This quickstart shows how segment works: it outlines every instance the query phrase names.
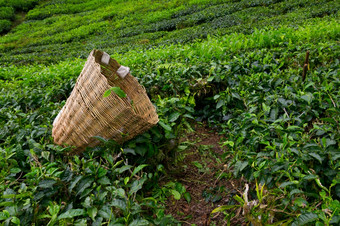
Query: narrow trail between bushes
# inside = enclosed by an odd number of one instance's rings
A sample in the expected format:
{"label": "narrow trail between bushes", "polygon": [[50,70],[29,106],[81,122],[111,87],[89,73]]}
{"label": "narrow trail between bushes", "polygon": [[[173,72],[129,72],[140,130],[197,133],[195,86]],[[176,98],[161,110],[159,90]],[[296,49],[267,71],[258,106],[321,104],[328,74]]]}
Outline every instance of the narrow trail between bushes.
{"label": "narrow trail between bushes", "polygon": [[[169,197],[166,204],[166,213],[172,215],[184,225],[225,225],[227,222],[223,213],[211,214],[212,210],[222,205],[227,205],[232,202],[234,194],[240,194],[244,187],[244,181],[239,179],[233,179],[231,171],[225,163],[226,157],[221,156],[225,153],[224,147],[221,147],[220,143],[223,137],[213,130],[204,125],[195,124],[194,128],[195,132],[188,134],[186,138],[182,138],[180,146],[183,144],[188,147],[178,154],[183,158],[171,171],[168,176],[161,181],[161,184],[165,184],[170,181],[180,182],[187,189],[185,190],[190,193],[191,199],[190,203],[182,197],[180,200],[175,200],[173,196]],[[231,225],[241,225],[245,224],[245,220],[239,213],[235,213],[235,216],[232,220]]]}
{"label": "narrow trail between bushes", "polygon": [[11,29],[13,29],[17,26],[21,24],[25,19],[25,17],[27,13],[22,11],[18,12],[15,15],[15,19],[12,24]]}

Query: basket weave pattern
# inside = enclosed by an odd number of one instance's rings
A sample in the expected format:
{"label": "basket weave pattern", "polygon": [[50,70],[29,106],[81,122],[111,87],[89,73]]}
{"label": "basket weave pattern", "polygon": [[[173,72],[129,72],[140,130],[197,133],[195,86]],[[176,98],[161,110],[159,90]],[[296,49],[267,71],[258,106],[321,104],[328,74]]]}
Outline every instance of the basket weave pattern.
{"label": "basket weave pattern", "polygon": [[[110,58],[108,66],[101,61],[104,52],[97,50],[93,50],[90,54],[84,67],[66,103],[53,123],[52,135],[56,144],[63,145],[70,145],[82,149],[88,146],[95,146],[100,142],[93,136],[100,136],[109,139],[114,139],[117,143],[122,143],[145,131],[158,123],[158,117],[155,108],[150,101],[143,86],[138,83],[137,79],[128,73],[124,78],[118,77],[117,72],[121,65],[116,61]],[[107,97],[102,97],[105,91],[114,86],[119,87],[127,94],[127,97],[121,98],[113,92]]]}

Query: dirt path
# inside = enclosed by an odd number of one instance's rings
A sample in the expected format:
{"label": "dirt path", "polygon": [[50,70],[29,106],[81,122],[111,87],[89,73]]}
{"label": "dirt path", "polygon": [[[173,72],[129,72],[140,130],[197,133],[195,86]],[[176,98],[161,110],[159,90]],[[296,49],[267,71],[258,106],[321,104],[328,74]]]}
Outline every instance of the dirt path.
{"label": "dirt path", "polygon": [[[190,134],[183,140],[184,144],[192,144],[179,154],[183,157],[183,161],[179,162],[176,167],[173,174],[164,179],[164,183],[171,181],[177,181],[184,185],[187,191],[191,196],[191,200],[189,203],[183,198],[177,201],[170,196],[166,204],[167,214],[171,214],[185,225],[226,225],[227,221],[223,218],[226,216],[222,213],[212,215],[211,211],[222,205],[230,205],[233,201],[232,195],[239,194],[243,187],[244,183],[240,180],[232,179],[232,174],[225,163],[223,155],[227,151],[218,144],[223,138],[222,136],[203,125],[196,125],[194,133]],[[240,225],[244,224],[244,220],[242,216],[232,218],[231,225]]]}

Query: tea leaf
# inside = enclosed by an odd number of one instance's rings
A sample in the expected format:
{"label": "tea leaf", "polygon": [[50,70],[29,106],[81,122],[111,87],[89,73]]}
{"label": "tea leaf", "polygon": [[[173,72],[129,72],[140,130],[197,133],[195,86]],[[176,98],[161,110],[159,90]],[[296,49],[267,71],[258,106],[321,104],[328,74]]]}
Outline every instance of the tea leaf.
{"label": "tea leaf", "polygon": [[111,93],[112,91],[113,90],[109,89],[105,91],[103,95],[104,98],[108,97]]}
{"label": "tea leaf", "polygon": [[132,183],[131,188],[129,192],[130,195],[137,193],[137,191],[139,191],[142,187],[142,186],[146,180],[146,178],[143,178],[139,180],[136,180]]}
{"label": "tea leaf", "polygon": [[132,168],[132,166],[130,165],[126,165],[124,166],[123,166],[119,168],[116,169],[116,171],[120,174],[121,174],[126,171]]}
{"label": "tea leaf", "polygon": [[218,109],[222,107],[225,103],[224,100],[219,100],[216,106],[216,109]]}
{"label": "tea leaf", "polygon": [[21,225],[19,224],[21,223],[19,218],[15,217],[12,217],[11,222],[17,225]]}
{"label": "tea leaf", "polygon": [[37,185],[41,188],[52,188],[53,186],[56,182],[55,180],[47,179],[48,180],[43,180]]}
{"label": "tea leaf", "polygon": [[179,200],[181,197],[180,193],[178,191],[171,189],[170,191],[173,196],[176,200]]}
{"label": "tea leaf", "polygon": [[127,96],[125,92],[119,87],[114,87],[110,88],[110,89],[121,98],[125,98]]}
{"label": "tea leaf", "polygon": [[183,196],[188,203],[192,202],[191,201],[191,197],[190,193],[186,192],[183,194]]}
{"label": "tea leaf", "polygon": [[104,98],[108,97],[111,93],[112,91],[118,96],[121,98],[125,98],[127,96],[125,92],[119,87],[111,87],[111,88],[105,91],[103,95]]}
{"label": "tea leaf", "polygon": [[0,220],[5,220],[9,218],[10,216],[9,212],[6,210],[2,210],[4,211],[0,212]]}
{"label": "tea leaf", "polygon": [[284,188],[291,185],[298,184],[298,181],[289,181],[281,183],[280,187],[279,185],[280,188]]}
{"label": "tea leaf", "polygon": [[126,211],[126,206],[127,208],[126,202],[120,199],[114,199],[110,204],[111,206],[116,207],[124,211]]}
{"label": "tea leaf", "polygon": [[132,221],[129,225],[130,226],[143,226],[150,225],[150,222],[144,219],[136,219]]}
{"label": "tea leaf", "polygon": [[316,221],[318,219],[318,215],[314,213],[304,213],[306,214],[301,214],[297,219],[297,220],[292,223],[292,226],[298,226],[303,225]]}
{"label": "tea leaf", "polygon": [[83,209],[70,209],[63,213],[58,216],[58,220],[62,219],[71,218],[78,216],[81,216],[86,214],[86,211]]}
{"label": "tea leaf", "polygon": [[87,188],[91,186],[94,181],[94,179],[89,177],[85,178],[83,178],[79,183],[77,187],[77,195],[79,195]]}
{"label": "tea leaf", "polygon": [[180,112],[176,112],[172,113],[169,117],[169,122],[173,122],[177,120],[181,114]]}
{"label": "tea leaf", "polygon": [[100,178],[97,182],[100,184],[104,185],[108,185],[112,183],[111,182],[109,178],[105,176],[105,177]]}
{"label": "tea leaf", "polygon": [[143,164],[141,165],[140,165],[134,169],[130,177],[131,178],[137,173],[147,166],[149,166],[147,164]]}
{"label": "tea leaf", "polygon": [[239,207],[236,205],[224,205],[219,207],[218,207],[214,209],[211,213],[214,214],[212,213],[222,212],[226,210],[233,209]]}
{"label": "tea leaf", "polygon": [[200,162],[196,161],[193,161],[195,162],[191,162],[199,169],[202,169],[203,167],[203,166]]}
{"label": "tea leaf", "polygon": [[71,183],[68,189],[69,192],[71,192],[76,185],[76,184],[84,177],[80,175],[76,177]]}
{"label": "tea leaf", "polygon": [[172,129],[170,126],[161,121],[159,121],[158,124],[166,130],[169,131],[173,130]]}
{"label": "tea leaf", "polygon": [[93,221],[94,221],[98,211],[96,207],[93,207],[89,209],[88,208],[87,212],[89,216],[90,216]]}
{"label": "tea leaf", "polygon": [[320,155],[316,153],[308,153],[308,154],[316,159],[320,162],[321,165],[323,160]]}

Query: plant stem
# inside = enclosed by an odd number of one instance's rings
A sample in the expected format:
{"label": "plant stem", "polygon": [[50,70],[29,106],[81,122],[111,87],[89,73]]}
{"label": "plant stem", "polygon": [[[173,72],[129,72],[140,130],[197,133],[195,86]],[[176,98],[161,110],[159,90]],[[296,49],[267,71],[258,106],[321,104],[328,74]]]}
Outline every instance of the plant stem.
{"label": "plant stem", "polygon": [[303,68],[302,79],[303,83],[305,81],[306,75],[308,69],[309,61],[309,50],[307,50],[306,55],[306,56]]}

